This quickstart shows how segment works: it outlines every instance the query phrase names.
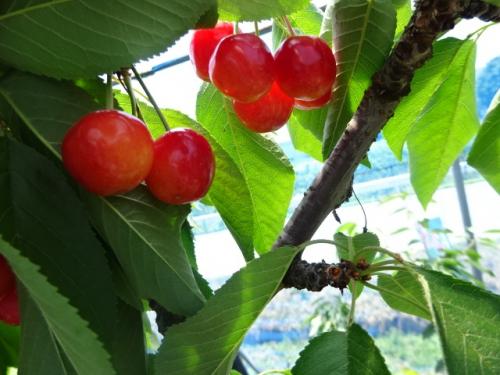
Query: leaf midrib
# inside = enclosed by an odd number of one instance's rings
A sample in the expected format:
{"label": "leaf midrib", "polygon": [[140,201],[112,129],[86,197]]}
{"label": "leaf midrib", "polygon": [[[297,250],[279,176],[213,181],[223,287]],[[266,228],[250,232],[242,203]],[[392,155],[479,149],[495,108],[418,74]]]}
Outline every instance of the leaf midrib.
{"label": "leaf midrib", "polygon": [[7,13],[3,15],[0,15],[0,21],[3,21],[10,18],[18,16],[21,16],[40,9],[47,8],[61,4],[76,1],[74,0],[52,0],[52,1],[41,4],[34,5],[15,11]]}

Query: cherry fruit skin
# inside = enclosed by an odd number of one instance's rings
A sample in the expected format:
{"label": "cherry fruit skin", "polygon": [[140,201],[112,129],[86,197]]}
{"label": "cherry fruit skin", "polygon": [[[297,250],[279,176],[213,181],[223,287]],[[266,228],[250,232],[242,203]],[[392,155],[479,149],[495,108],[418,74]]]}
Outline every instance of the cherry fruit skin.
{"label": "cherry fruit skin", "polygon": [[273,83],[271,90],[265,95],[257,101],[250,103],[242,103],[235,100],[233,104],[235,112],[244,125],[252,131],[261,133],[274,131],[282,127],[289,119],[293,110],[294,104],[294,100],[285,94],[276,83]]}
{"label": "cherry fruit skin", "polygon": [[0,255],[0,300],[8,294],[11,290],[11,289],[15,287],[15,277],[9,265],[4,257]]}
{"label": "cherry fruit skin", "polygon": [[0,320],[10,325],[20,325],[20,317],[19,304],[16,285],[14,286],[4,298],[0,300]]}
{"label": "cherry fruit skin", "polygon": [[311,110],[321,108],[330,102],[332,96],[332,92],[328,91],[326,94],[319,98],[315,100],[308,101],[297,99],[295,99],[295,108],[297,108],[301,110]]}
{"label": "cherry fruit skin", "polygon": [[267,93],[271,88],[274,78],[274,60],[272,55],[268,48],[262,40],[254,34],[236,34],[223,38],[211,57],[209,65],[209,73],[212,83],[225,95],[241,102],[253,102],[259,99]]}
{"label": "cherry fruit skin", "polygon": [[68,172],[82,185],[89,191],[102,196],[108,196],[126,192],[132,190],[144,180],[151,168],[154,154],[152,137],[142,121],[126,113],[114,110],[101,110],[86,115],[77,122],[68,132],[63,140],[62,149],[63,162]]}
{"label": "cherry fruit skin", "polygon": [[203,197],[208,191],[212,183],[215,171],[215,160],[211,147],[206,139],[198,133],[190,129],[178,128],[170,131],[157,140],[154,145],[154,161],[153,166],[146,180],[147,185],[152,194],[158,199],[168,204],[179,205],[195,201]]}
{"label": "cherry fruit skin", "polygon": [[284,92],[291,97],[301,100],[315,100],[325,95],[329,91],[331,91],[336,75],[336,61],[331,49],[321,38],[309,36],[292,36],[285,40],[276,52],[275,57],[276,80]]}
{"label": "cherry fruit skin", "polygon": [[203,80],[209,81],[209,62],[211,57],[219,42],[226,36],[233,34],[233,25],[230,23],[219,22],[214,28],[203,29],[199,29],[194,32],[192,40],[191,40],[189,53],[190,59],[196,70],[197,75]]}

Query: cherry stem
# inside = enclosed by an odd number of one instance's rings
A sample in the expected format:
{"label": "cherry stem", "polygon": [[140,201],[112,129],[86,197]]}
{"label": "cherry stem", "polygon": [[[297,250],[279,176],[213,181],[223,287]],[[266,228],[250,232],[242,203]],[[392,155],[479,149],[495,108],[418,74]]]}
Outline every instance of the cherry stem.
{"label": "cherry stem", "polygon": [[131,79],[128,67],[121,70],[121,72],[126,88],[128,94],[131,102],[132,115],[137,117],[137,106],[138,106],[131,80]]}
{"label": "cherry stem", "polygon": [[258,23],[257,21],[254,21],[255,34],[256,36],[260,36],[260,33]]}
{"label": "cherry stem", "polygon": [[287,16],[283,16],[283,18],[282,18],[285,24],[289,35],[291,36],[295,36],[295,32]]}
{"label": "cherry stem", "polygon": [[351,304],[349,313],[348,318],[347,327],[349,327],[353,324],[354,320],[355,311],[356,301],[356,284],[355,280],[352,280],[352,287],[351,292],[352,290],[351,299]]}
{"label": "cherry stem", "polygon": [[240,32],[239,28],[239,24],[236,20],[236,22],[234,22],[234,34],[238,34]]}
{"label": "cherry stem", "polygon": [[107,76],[106,93],[106,99],[105,106],[106,104],[106,109],[113,109],[114,105],[113,87],[113,83],[112,80],[113,76],[111,72],[106,75]]}
{"label": "cherry stem", "polygon": [[304,248],[306,247],[317,244],[327,244],[336,246],[343,249],[347,251],[349,250],[348,248],[337,242],[332,240],[322,239],[316,239],[318,240],[314,240],[308,241],[299,246]]}
{"label": "cherry stem", "polygon": [[138,71],[137,70],[133,64],[131,68],[137,80],[148,98],[149,101],[154,108],[164,127],[167,132],[170,131],[170,127],[163,113],[157,104],[154,98],[147,87]]}

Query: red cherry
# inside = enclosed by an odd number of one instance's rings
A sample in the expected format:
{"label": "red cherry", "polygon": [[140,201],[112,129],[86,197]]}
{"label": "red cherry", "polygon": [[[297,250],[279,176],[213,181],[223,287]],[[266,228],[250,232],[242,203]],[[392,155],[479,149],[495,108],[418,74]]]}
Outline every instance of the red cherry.
{"label": "red cherry", "polygon": [[236,34],[226,37],[220,42],[213,54],[209,64],[209,70],[210,78],[213,83],[221,92],[230,97],[241,102],[253,102],[259,99],[269,91],[272,85],[274,78],[274,60],[272,55],[268,48],[262,40],[254,34]]}
{"label": "red cherry", "polygon": [[153,141],[151,136],[143,122],[128,114],[114,110],[103,110],[88,114],[79,120],[67,133],[62,144],[62,153],[64,165],[69,173],[82,185],[89,191],[103,196],[107,196],[130,191],[141,183],[147,175],[153,163]]}
{"label": "red cherry", "polygon": [[242,103],[234,100],[234,109],[237,115],[246,127],[253,131],[262,133],[276,130],[283,126],[288,120],[293,110],[294,100],[283,93],[283,92],[275,82],[270,91],[257,101],[250,103]]}
{"label": "red cherry", "polygon": [[206,194],[213,180],[215,169],[215,159],[211,148],[205,137],[190,129],[183,129],[179,128],[170,131],[156,141],[154,147],[154,161],[153,166],[146,180],[147,185],[154,196],[163,202],[176,205],[184,204],[198,200]]}
{"label": "red cherry", "polygon": [[10,325],[20,325],[20,319],[19,304],[16,287],[14,286],[4,298],[0,300],[0,320]]}
{"label": "red cherry", "polygon": [[220,40],[226,36],[233,34],[233,25],[230,23],[218,23],[214,28],[204,29],[199,29],[194,32],[190,45],[190,50],[189,54],[191,62],[195,67],[197,75],[202,79],[209,82],[209,74],[208,69],[209,65],[209,61]]}
{"label": "red cherry", "polygon": [[0,300],[6,296],[11,290],[15,285],[15,277],[9,265],[4,257],[0,255]]}
{"label": "red cherry", "polygon": [[279,85],[286,94],[292,97],[302,100],[315,100],[321,97],[331,90],[336,77],[336,63],[335,58],[328,44],[318,37],[304,36],[294,36],[285,40],[276,52],[275,59],[276,78]]}
{"label": "red cherry", "polygon": [[315,100],[307,101],[305,100],[295,99],[295,108],[297,108],[301,110],[311,110],[320,108],[324,106],[331,101],[332,93],[333,92],[329,91],[326,94],[319,98]]}

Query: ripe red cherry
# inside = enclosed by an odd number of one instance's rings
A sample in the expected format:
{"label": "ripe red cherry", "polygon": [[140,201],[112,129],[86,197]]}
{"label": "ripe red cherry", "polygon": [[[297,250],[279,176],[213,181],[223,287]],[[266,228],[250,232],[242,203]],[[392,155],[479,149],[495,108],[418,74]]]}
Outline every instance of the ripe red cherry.
{"label": "ripe red cherry", "polygon": [[213,83],[221,92],[230,97],[241,102],[252,102],[257,100],[267,93],[270,89],[274,80],[274,60],[272,55],[268,48],[262,40],[254,34],[234,34],[221,40],[213,54],[209,64],[209,70],[210,78]]}
{"label": "ripe red cherry", "polygon": [[214,28],[204,29],[199,29],[194,32],[190,45],[190,50],[189,55],[191,61],[195,67],[197,75],[202,79],[209,82],[209,72],[208,74],[209,61],[220,40],[226,36],[233,34],[233,25],[230,23],[218,23]]}
{"label": "ripe red cherry", "polygon": [[276,78],[279,85],[286,94],[297,99],[304,100],[315,100],[321,97],[331,90],[336,77],[336,62],[333,54],[329,46],[321,39],[317,37],[305,36],[294,36],[285,40],[275,54],[275,60]]}
{"label": "ripe red cherry", "polygon": [[328,91],[326,94],[319,98],[315,100],[308,101],[297,99],[295,99],[295,108],[297,108],[301,110],[311,110],[320,108],[327,104],[329,102],[330,102],[332,96],[332,92]]}
{"label": "ripe red cherry", "polygon": [[268,132],[276,130],[283,126],[288,120],[292,112],[294,104],[294,100],[283,93],[283,92],[275,82],[270,91],[257,101],[250,103],[242,103],[234,100],[234,109],[237,115],[244,125],[251,130],[257,132]]}
{"label": "ripe red cherry", "polygon": [[62,144],[62,153],[64,165],[69,173],[82,185],[89,191],[104,196],[113,195],[130,191],[141,183],[148,174],[153,162],[153,139],[142,121],[128,114],[114,110],[103,110],[91,113],[80,119],[67,133]]}
{"label": "ripe red cherry", "polygon": [[15,277],[9,265],[4,257],[0,255],[0,300],[8,294],[11,290],[11,289],[15,287]]}
{"label": "ripe red cherry", "polygon": [[148,187],[154,196],[163,202],[176,205],[184,204],[198,200],[206,194],[213,180],[215,169],[215,159],[211,148],[205,137],[190,129],[183,129],[179,128],[170,131],[156,141],[154,147],[154,161],[153,166],[146,180]]}
{"label": "ripe red cherry", "polygon": [[19,304],[16,287],[14,286],[4,298],[0,300],[0,320],[10,325],[20,325],[20,319]]}

